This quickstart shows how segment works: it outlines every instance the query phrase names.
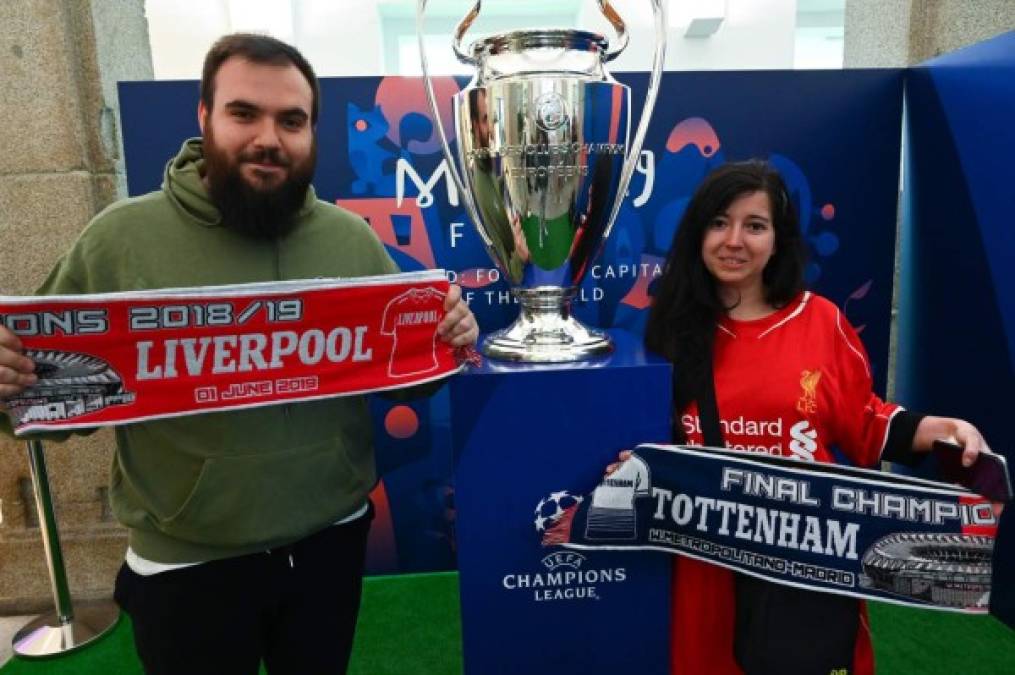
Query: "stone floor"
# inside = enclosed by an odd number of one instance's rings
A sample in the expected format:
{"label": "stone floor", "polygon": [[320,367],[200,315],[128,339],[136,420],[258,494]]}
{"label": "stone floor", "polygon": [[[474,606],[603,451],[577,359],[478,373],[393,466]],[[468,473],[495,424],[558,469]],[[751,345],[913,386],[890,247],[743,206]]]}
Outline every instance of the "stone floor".
{"label": "stone floor", "polygon": [[16,632],[33,618],[32,616],[14,616],[6,617],[0,616],[0,666],[6,663],[13,655],[12,648],[12,640]]}

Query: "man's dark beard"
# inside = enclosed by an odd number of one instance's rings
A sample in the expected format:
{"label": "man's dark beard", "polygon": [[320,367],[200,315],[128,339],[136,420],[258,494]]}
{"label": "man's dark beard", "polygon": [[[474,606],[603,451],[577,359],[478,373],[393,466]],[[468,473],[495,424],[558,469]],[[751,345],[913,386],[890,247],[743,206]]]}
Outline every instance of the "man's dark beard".
{"label": "man's dark beard", "polygon": [[[310,155],[302,164],[294,165],[291,160],[284,158],[276,147],[240,154],[235,163],[215,145],[210,125],[204,140],[205,172],[210,198],[220,213],[223,226],[252,238],[269,239],[283,237],[293,229],[297,221],[295,217],[304,204],[307,190],[311,182],[316,162],[316,139],[312,146]],[[289,169],[289,175],[276,187],[268,189],[256,189],[247,182],[239,172],[243,162],[274,164]]]}

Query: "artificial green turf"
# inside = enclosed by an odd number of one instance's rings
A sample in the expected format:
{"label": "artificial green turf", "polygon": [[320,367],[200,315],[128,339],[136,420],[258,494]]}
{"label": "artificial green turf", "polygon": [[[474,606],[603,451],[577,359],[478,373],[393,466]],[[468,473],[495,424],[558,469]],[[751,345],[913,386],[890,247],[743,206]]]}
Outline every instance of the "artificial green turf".
{"label": "artificial green turf", "polygon": [[[461,630],[457,573],[443,573],[367,578],[349,675],[460,675],[462,671]],[[879,675],[909,674],[930,675],[1015,675],[1015,632],[993,618],[915,609],[879,603],[868,603]],[[0,675],[143,675],[134,653],[129,621],[125,616],[113,633],[80,652],[54,659],[30,660],[15,658],[0,669]]]}
{"label": "artificial green turf", "polygon": [[880,675],[908,674],[975,675],[1015,675],[1015,632],[993,617],[917,609],[882,603],[870,602],[868,606],[874,643],[877,670]]}
{"label": "artificial green turf", "polygon": [[369,578],[365,581],[363,605],[358,621],[356,638],[349,669],[349,675],[460,675],[462,671],[461,627],[457,573],[447,573]]}

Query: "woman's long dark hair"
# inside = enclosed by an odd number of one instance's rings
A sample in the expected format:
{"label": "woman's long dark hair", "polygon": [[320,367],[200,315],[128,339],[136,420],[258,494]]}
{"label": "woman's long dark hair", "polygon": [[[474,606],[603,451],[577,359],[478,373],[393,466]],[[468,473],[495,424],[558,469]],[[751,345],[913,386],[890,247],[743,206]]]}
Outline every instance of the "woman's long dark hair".
{"label": "woman's long dark hair", "polygon": [[[645,333],[645,346],[673,361],[677,376],[674,397],[675,410],[679,412],[698,396],[711,373],[712,350],[717,323],[727,310],[720,298],[715,280],[705,266],[702,256],[702,242],[707,228],[716,216],[722,214],[737,197],[760,191],[766,192],[771,205],[775,238],[773,255],[763,271],[764,295],[766,302],[775,307],[783,307],[802,291],[806,252],[796,212],[781,176],[764,161],[752,160],[722,166],[707,176],[695,192],[680,222],[670,249],[662,276],[658,279]],[[679,441],[683,441],[681,424],[674,424]]]}

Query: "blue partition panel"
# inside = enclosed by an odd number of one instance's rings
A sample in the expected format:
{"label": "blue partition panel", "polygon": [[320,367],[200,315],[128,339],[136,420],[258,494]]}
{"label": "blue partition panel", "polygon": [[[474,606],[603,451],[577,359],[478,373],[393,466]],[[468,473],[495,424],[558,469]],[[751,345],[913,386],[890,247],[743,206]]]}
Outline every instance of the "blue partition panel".
{"label": "blue partition panel", "polygon": [[664,441],[669,437],[670,369],[667,363],[646,357],[638,338],[621,331],[612,331],[618,346],[613,356],[590,363],[562,366],[524,366],[491,362],[451,382],[452,437],[455,459],[458,559],[460,574],[465,673],[471,675],[569,672],[586,674],[629,673],[660,675],[668,674],[670,555],[651,552],[580,552],[541,547],[538,529],[560,504],[592,490],[620,449],[651,440]]}
{"label": "blue partition panel", "polygon": [[[1009,466],[1015,463],[1015,428],[1011,423],[1015,389],[1015,193],[1012,159],[1015,154],[1015,31],[922,64],[908,71],[906,94],[907,132],[905,171],[897,392],[899,401],[917,410],[969,419],[980,427],[995,451],[1008,455]],[[996,547],[991,611],[1015,626],[1015,521],[1010,507],[1004,514]]]}

